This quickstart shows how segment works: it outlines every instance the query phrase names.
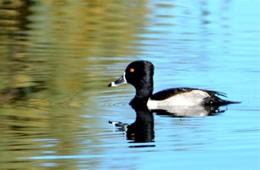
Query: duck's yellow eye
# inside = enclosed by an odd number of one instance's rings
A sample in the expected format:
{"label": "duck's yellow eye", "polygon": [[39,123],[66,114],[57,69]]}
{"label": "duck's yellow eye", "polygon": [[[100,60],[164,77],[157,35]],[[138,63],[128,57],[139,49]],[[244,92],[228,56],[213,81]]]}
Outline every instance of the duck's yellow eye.
{"label": "duck's yellow eye", "polygon": [[130,68],[130,72],[133,73],[135,71],[134,68]]}

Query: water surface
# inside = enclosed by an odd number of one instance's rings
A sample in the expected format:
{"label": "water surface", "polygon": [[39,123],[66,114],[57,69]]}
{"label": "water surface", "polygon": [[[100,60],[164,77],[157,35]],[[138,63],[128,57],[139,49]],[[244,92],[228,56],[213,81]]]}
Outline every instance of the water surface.
{"label": "water surface", "polygon": [[[259,48],[260,44],[259,1],[220,0],[214,1],[160,1],[156,0],[146,1],[109,1],[105,2],[80,0],[76,1],[50,0],[45,1],[35,0],[2,0],[0,4],[0,139],[1,169],[22,169],[26,168],[37,169],[53,168],[60,169],[149,169],[165,168],[178,169],[237,169],[260,169],[259,161],[260,157],[260,115],[260,73]],[[155,64],[155,91],[173,87],[194,87],[220,91],[228,94],[228,99],[242,101],[242,104],[224,107],[225,112],[216,116],[189,118],[176,118],[169,116],[154,115],[154,138],[151,142],[137,143],[127,139],[125,133],[109,124],[109,120],[133,123],[135,119],[135,112],[128,104],[134,95],[134,89],[129,85],[121,86],[117,88],[107,88],[107,84],[121,75],[129,62],[140,59],[149,60]]]}

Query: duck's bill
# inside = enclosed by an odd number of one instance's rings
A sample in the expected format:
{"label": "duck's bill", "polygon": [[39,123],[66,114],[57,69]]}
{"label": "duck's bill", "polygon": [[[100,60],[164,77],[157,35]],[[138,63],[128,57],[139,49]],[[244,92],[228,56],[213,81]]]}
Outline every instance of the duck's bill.
{"label": "duck's bill", "polygon": [[108,83],[108,87],[113,87],[118,86],[124,84],[128,83],[127,82],[125,76],[125,74],[122,75],[122,76],[115,81],[110,83],[109,85]]}

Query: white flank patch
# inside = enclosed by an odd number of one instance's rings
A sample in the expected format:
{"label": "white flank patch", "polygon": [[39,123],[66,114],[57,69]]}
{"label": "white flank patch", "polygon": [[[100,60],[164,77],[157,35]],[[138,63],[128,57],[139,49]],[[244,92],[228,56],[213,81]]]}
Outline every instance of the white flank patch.
{"label": "white flank patch", "polygon": [[192,91],[179,94],[175,95],[164,100],[151,100],[149,99],[147,103],[148,108],[152,110],[155,109],[161,109],[168,110],[165,108],[170,107],[180,107],[197,106],[202,104],[204,98],[209,97],[210,97],[209,94],[203,91],[199,90],[192,90]]}

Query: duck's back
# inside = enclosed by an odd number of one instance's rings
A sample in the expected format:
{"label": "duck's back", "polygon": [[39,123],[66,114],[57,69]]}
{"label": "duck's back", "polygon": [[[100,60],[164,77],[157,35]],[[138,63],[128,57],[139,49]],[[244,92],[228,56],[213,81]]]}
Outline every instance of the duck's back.
{"label": "duck's back", "polygon": [[155,102],[160,105],[179,105],[183,106],[202,105],[221,105],[228,104],[226,100],[223,100],[216,95],[223,96],[225,96],[225,94],[220,92],[215,91],[205,90],[194,88],[170,88],[172,89],[168,89],[161,91],[160,91],[152,95],[150,99],[150,103]]}

